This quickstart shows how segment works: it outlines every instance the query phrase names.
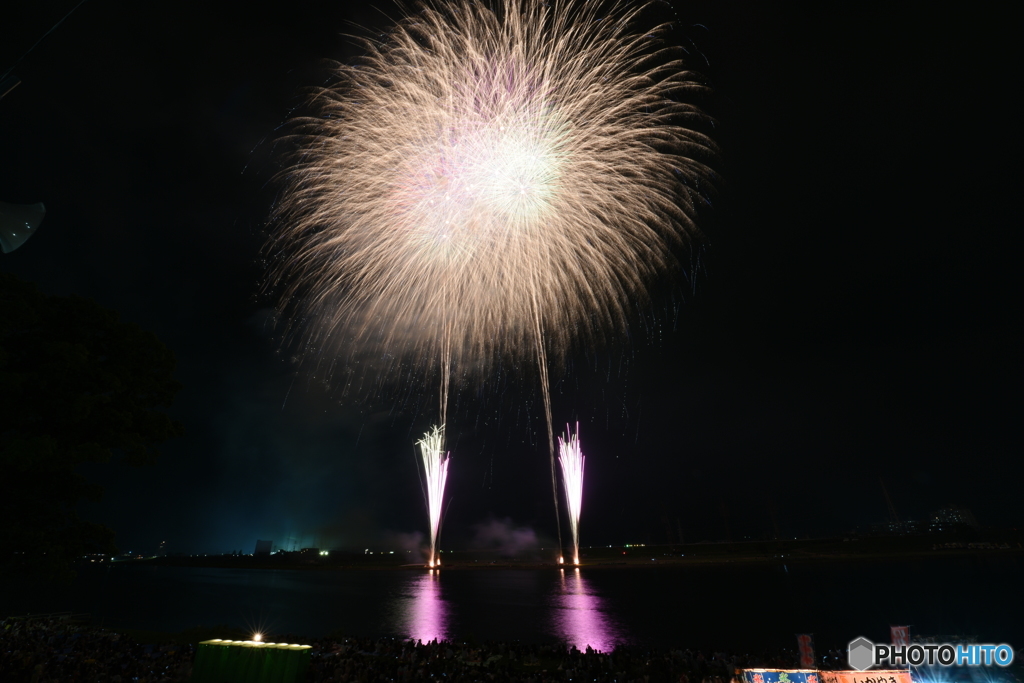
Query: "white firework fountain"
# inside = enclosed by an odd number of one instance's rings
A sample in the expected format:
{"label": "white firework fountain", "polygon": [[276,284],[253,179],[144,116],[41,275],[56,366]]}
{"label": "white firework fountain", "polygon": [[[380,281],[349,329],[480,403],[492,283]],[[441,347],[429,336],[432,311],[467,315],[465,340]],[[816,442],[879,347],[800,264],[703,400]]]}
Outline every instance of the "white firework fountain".
{"label": "white firework fountain", "polygon": [[444,425],[432,427],[417,444],[420,448],[424,474],[424,486],[430,526],[430,546],[428,566],[432,568],[441,566],[438,551],[438,546],[443,514],[442,504],[450,457],[444,449]]}

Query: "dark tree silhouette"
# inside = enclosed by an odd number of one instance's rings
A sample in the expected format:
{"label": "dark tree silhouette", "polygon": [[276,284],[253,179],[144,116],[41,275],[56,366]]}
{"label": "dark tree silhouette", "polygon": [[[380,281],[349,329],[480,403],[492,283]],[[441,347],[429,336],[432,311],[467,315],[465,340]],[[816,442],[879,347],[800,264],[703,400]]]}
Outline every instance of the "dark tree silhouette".
{"label": "dark tree silhouette", "polygon": [[180,387],[173,377],[175,356],[152,334],[133,324],[120,321],[117,314],[81,297],[46,296],[31,284],[0,273],[0,541],[0,578],[23,576],[46,580],[70,577],[69,563],[88,551],[114,552],[112,530],[79,519],[74,506],[83,499],[98,499],[102,491],[76,471],[81,464],[109,462],[114,457],[136,466],[156,461],[158,444],[182,433],[182,427],[156,408],[169,406]]}

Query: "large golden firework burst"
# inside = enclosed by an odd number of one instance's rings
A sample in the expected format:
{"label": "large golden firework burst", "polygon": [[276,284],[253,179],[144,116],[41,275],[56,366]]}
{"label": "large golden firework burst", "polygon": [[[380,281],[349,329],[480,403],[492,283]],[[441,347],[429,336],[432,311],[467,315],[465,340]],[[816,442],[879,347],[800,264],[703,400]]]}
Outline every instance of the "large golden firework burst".
{"label": "large golden firework burst", "polygon": [[643,6],[572,1],[500,0],[492,4],[459,1],[421,6],[381,40],[365,42],[366,57],[351,65],[338,65],[336,83],[315,93],[313,115],[297,121],[298,154],[291,160],[271,247],[280,253],[271,281],[280,285],[316,349],[381,347],[393,358],[411,358],[424,366],[478,368],[505,354],[561,354],[574,337],[620,329],[628,309],[644,297],[648,284],[673,261],[673,250],[695,232],[695,201],[711,189],[714,143],[700,130],[708,118],[688,98],[705,87],[662,41],[663,27],[640,27]]}

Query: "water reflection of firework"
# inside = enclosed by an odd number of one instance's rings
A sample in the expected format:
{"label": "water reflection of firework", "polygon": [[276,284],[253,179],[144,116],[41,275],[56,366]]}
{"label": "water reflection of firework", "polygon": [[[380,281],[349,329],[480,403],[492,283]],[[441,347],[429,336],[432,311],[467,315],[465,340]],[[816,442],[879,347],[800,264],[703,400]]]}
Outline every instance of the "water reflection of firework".
{"label": "water reflection of firework", "polygon": [[560,585],[554,600],[555,611],[553,617],[552,630],[555,635],[569,644],[583,650],[588,647],[604,652],[611,652],[619,645],[625,642],[620,626],[605,612],[603,602],[594,589],[583,576],[579,568],[561,569]]}
{"label": "water reflection of firework", "polygon": [[430,548],[428,562],[429,567],[440,566],[440,560],[437,550],[443,513],[442,506],[450,456],[444,449],[444,425],[432,429],[417,443],[421,451],[421,457],[424,470],[424,486],[430,526]]}
{"label": "water reflection of firework", "polygon": [[573,564],[579,564],[579,524],[582,501],[582,494],[585,457],[582,453],[579,437],[579,426],[577,422],[576,433],[572,433],[568,426],[565,438],[559,436],[559,461],[562,472],[573,545]]}
{"label": "water reflection of firework", "polygon": [[426,643],[436,639],[441,640],[451,637],[448,629],[449,623],[449,604],[443,599],[440,583],[440,572],[431,570],[426,573],[412,578],[409,587],[411,593],[403,610],[405,625],[409,638]]}

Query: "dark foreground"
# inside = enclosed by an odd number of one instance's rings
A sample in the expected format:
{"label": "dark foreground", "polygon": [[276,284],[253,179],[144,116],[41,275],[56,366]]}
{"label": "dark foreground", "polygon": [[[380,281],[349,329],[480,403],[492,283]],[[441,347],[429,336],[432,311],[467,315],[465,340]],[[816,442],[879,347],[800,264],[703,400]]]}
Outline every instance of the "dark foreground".
{"label": "dark foreground", "polygon": [[[277,642],[300,642],[313,645],[312,665],[306,680],[363,683],[381,681],[405,683],[433,680],[529,683],[572,681],[580,679],[602,683],[661,683],[697,681],[720,683],[731,680],[737,669],[746,666],[795,666],[795,653],[787,651],[755,655],[703,652],[679,649],[619,648],[613,653],[599,653],[588,648],[585,652],[555,644],[432,642],[427,644],[392,638],[368,639],[345,638],[309,640],[290,635],[277,637]],[[194,643],[142,644],[132,636],[69,621],[50,619],[8,619],[3,622],[0,680],[42,683],[49,681],[188,681],[195,652]],[[824,665],[839,663],[839,653],[828,653]]]}
{"label": "dark foreground", "polygon": [[[448,681],[455,683],[721,683],[738,683],[741,668],[796,668],[798,655],[790,650],[756,653],[707,652],[678,648],[619,647],[611,654],[554,644],[539,645],[516,642],[418,642],[393,638],[366,639],[338,637],[310,641],[293,635],[275,636],[275,642],[298,642],[313,645],[312,662],[305,680],[320,683],[410,683]],[[11,618],[0,621],[0,681],[42,683],[68,682],[159,683],[190,680],[196,644],[167,636],[162,644],[146,644],[130,634],[116,632],[61,618]],[[845,653],[832,651],[819,658],[819,669],[845,669]],[[1020,666],[999,670],[989,681],[1021,683]],[[946,676],[946,681],[971,680],[973,676]]]}

